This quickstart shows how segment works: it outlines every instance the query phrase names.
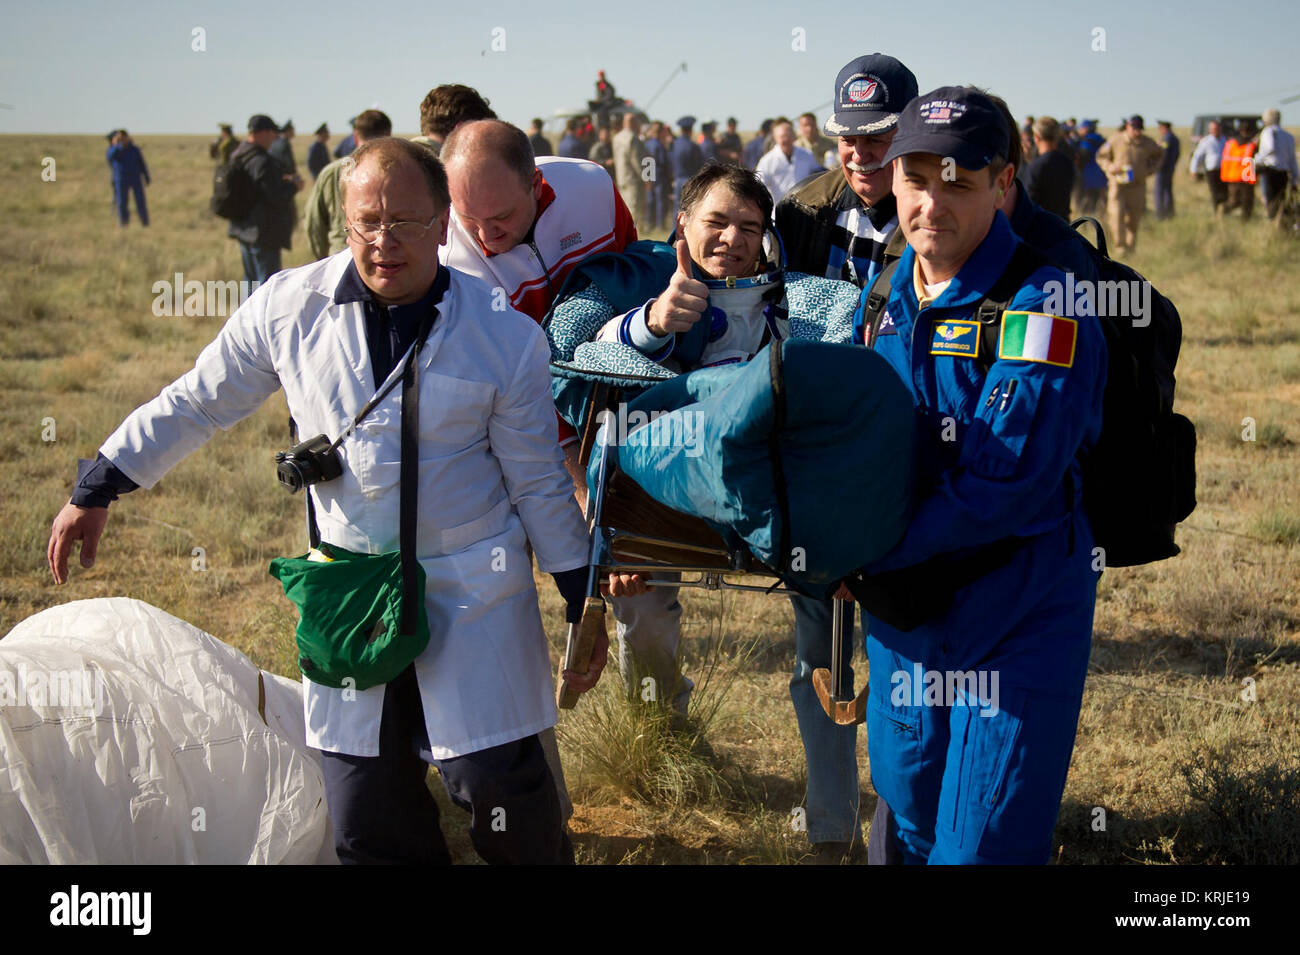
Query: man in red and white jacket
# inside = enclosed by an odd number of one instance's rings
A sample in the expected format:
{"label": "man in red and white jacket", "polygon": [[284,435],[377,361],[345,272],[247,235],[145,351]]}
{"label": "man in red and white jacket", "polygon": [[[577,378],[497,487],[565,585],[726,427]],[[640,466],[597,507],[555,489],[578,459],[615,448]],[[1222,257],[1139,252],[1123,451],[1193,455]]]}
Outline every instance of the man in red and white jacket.
{"label": "man in red and white jacket", "polygon": [[[460,124],[445,140],[439,155],[446,169],[453,208],[446,245],[439,250],[442,263],[483,280],[493,291],[493,308],[519,310],[540,323],[571,270],[584,259],[596,253],[620,252],[637,239],[635,222],[604,167],[584,160],[555,157],[535,158],[527,134],[511,124],[491,119]],[[586,502],[586,476],[578,461],[579,442],[575,431],[557,415],[559,439],[580,503]],[[569,807],[552,733],[541,734],[567,815]]]}
{"label": "man in red and white jacket", "polygon": [[[449,178],[453,209],[447,245],[440,251],[443,263],[480,278],[499,292],[502,309],[511,307],[540,322],[572,268],[588,256],[604,252],[621,252],[638,238],[634,221],[608,174],[596,163],[559,157],[535,159],[526,133],[511,124],[491,119],[462,124],[445,140],[441,154]],[[568,425],[560,421],[560,441],[580,498],[585,498],[585,477],[577,463],[577,437]]]}

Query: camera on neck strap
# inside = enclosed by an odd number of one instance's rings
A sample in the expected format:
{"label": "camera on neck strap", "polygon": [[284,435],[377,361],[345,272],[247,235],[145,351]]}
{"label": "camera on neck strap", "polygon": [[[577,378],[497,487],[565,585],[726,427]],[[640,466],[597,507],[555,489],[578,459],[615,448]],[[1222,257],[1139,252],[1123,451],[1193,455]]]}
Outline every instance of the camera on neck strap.
{"label": "camera on neck strap", "polygon": [[290,493],[296,493],[308,486],[332,480],[342,475],[342,463],[336,448],[325,434],[321,434],[275,454],[277,465],[276,473],[279,483]]}

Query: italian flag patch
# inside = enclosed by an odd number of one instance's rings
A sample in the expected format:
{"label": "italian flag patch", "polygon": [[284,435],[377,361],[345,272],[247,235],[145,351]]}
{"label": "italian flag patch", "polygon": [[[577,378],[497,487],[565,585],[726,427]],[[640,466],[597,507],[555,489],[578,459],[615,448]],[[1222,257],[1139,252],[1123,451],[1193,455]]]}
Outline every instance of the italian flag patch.
{"label": "italian flag patch", "polygon": [[1067,368],[1072,367],[1077,336],[1077,324],[1075,320],[1038,312],[1006,311],[1003,316],[998,355],[999,359],[1007,359],[1040,362]]}

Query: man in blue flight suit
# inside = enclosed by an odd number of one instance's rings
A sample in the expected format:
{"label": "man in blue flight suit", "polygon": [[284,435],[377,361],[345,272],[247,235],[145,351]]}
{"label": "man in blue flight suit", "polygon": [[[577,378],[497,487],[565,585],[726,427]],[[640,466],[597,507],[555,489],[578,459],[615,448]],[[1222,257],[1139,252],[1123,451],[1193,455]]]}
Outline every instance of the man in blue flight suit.
{"label": "man in blue flight suit", "polygon": [[697,144],[699,146],[703,163],[719,160],[716,137],[717,122],[712,119],[701,124],[701,137]]}
{"label": "man in blue flight suit", "polygon": [[133,192],[142,226],[149,226],[149,221],[143,185],[151,182],[150,175],[140,150],[133,142],[125,129],[117,129],[111,135],[106,157],[111,168],[116,207],[121,226],[126,227],[129,222],[129,197]]}
{"label": "man in blue flight suit", "polygon": [[692,132],[696,120],[694,116],[682,116],[677,122],[681,133],[671,144],[669,154],[673,182],[672,203],[668,216],[675,217],[679,209],[681,188],[704,166],[704,160],[699,146],[693,141]]}
{"label": "man in blue flight suit", "polygon": [[[908,531],[894,550],[849,583],[871,618],[866,642],[871,676],[867,722],[872,785],[893,811],[893,836],[906,863],[1046,863],[1072,750],[1088,661],[1097,581],[1091,528],[1083,507],[1079,457],[1099,439],[1106,363],[1104,341],[1095,320],[1043,314],[1047,282],[1064,282],[1064,273],[1020,242],[998,208],[1015,175],[1007,159],[1011,131],[990,98],[968,87],[945,87],[910,101],[884,161],[892,162],[900,225],[908,241],[873,343],[913,392],[919,425],[918,496]],[[1006,301],[1006,309],[989,314],[988,303]]]}

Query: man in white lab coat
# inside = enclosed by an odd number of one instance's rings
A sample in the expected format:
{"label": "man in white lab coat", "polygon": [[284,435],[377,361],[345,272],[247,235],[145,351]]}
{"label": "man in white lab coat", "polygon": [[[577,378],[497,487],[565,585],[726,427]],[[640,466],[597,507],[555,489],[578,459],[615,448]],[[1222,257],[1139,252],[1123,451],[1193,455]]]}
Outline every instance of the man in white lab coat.
{"label": "man in white lab coat", "polygon": [[[365,690],[334,689],[305,680],[307,743],[320,749],[339,856],[343,862],[449,862],[436,806],[425,784],[426,762],[436,765],[453,801],[472,812],[471,839],[486,862],[572,862],[553,780],[536,735],[556,723],[548,652],[526,547],[530,540],[540,568],[553,574],[575,620],[585,594],[586,534],[557,441],[545,337],[534,321],[512,309],[494,310],[491,288],[438,262],[438,247],[446,240],[450,202],[443,166],[422,147],[389,137],[362,146],[344,191],[349,250],[271,278],[236,311],[190,372],[131,414],[101,448],[96,462],[83,462],[72,498],[55,519],[47,554],[56,582],[65,581],[72,542],[81,540],[81,565],[92,565],[110,500],[138,486],[150,487],[219,428],[230,428],[282,386],[300,435],[339,436],[403,358],[432,307],[438,311],[419,361],[418,557],[425,571],[430,643],[395,681]],[[383,399],[339,447],[342,475],[309,488],[322,541],[353,551],[376,554],[399,548],[400,386]],[[581,691],[596,683],[606,652],[598,647],[586,677],[570,674],[570,685]]]}
{"label": "man in white lab coat", "polygon": [[773,127],[774,146],[758,162],[755,171],[771,194],[775,205],[779,201],[799,183],[808,177],[824,170],[820,159],[808,150],[795,144],[793,126],[786,120]]}

